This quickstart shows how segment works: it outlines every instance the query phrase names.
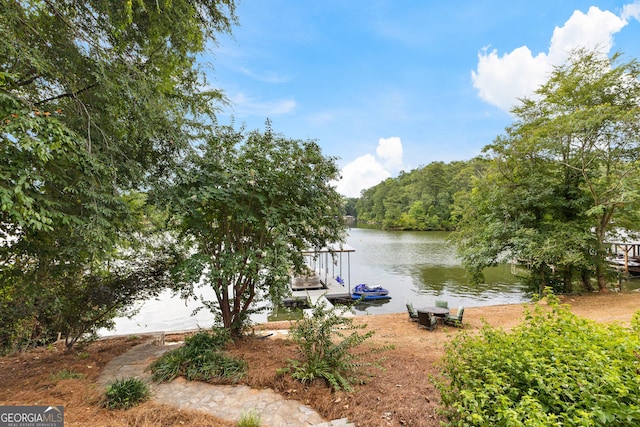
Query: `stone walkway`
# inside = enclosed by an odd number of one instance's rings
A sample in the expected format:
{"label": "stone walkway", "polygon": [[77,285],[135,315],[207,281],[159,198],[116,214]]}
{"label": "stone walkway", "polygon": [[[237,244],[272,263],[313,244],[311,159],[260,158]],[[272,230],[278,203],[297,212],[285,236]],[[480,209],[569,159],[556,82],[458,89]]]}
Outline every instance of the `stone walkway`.
{"label": "stone walkway", "polygon": [[98,380],[99,386],[104,387],[115,380],[132,377],[139,378],[148,383],[152,392],[152,399],[159,403],[167,404],[180,408],[203,411],[222,419],[234,422],[240,419],[242,414],[251,411],[259,414],[264,427],[333,427],[352,426],[346,419],[327,421],[311,408],[297,401],[286,399],[279,394],[269,389],[256,390],[245,386],[212,385],[207,383],[187,381],[181,377],[169,383],[159,384],[151,381],[151,374],[146,369],[150,363],[167,351],[177,348],[181,344],[155,345],[154,340],[134,347],[124,354],[112,359],[102,372]]}

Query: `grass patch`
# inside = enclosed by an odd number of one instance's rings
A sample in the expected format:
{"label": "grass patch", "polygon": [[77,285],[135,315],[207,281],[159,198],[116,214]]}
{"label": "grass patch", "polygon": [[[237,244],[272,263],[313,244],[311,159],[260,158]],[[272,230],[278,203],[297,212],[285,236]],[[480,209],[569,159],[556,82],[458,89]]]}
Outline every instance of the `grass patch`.
{"label": "grass patch", "polygon": [[90,355],[88,352],[84,351],[77,353],[77,357],[80,359],[87,359],[91,356]]}
{"label": "grass patch", "polygon": [[55,381],[67,379],[81,379],[85,377],[85,375],[81,373],[75,372],[71,370],[65,369],[58,371],[51,374],[51,379]]}

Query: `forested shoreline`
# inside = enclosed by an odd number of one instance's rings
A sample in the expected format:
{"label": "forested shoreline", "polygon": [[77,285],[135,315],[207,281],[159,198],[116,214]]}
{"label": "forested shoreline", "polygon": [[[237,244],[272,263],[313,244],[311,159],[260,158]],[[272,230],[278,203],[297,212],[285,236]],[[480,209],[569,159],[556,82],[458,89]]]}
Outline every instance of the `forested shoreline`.
{"label": "forested shoreline", "polygon": [[346,214],[356,217],[359,224],[374,225],[391,230],[432,231],[455,231],[458,219],[455,208],[455,197],[471,191],[473,178],[486,168],[487,161],[479,157],[468,161],[434,162],[408,172],[400,172],[398,177],[388,179],[375,186],[363,191],[360,197],[347,200]]}

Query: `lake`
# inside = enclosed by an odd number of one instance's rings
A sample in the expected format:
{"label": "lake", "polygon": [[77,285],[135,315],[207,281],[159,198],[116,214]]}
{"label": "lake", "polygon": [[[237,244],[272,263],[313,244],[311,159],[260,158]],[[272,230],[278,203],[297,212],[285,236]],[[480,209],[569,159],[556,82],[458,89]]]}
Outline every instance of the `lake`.
{"label": "lake", "polygon": [[352,284],[364,282],[373,285],[380,285],[389,289],[392,299],[386,302],[358,304],[355,308],[357,314],[375,314],[401,312],[406,311],[406,302],[413,302],[415,307],[433,305],[436,299],[449,301],[449,307],[491,305],[513,303],[528,301],[530,297],[516,276],[512,275],[510,264],[488,269],[485,273],[485,279],[487,283],[475,285],[470,282],[455,253],[454,247],[447,242],[448,232],[398,232],[361,228],[353,228],[346,242],[355,248],[356,252],[351,255],[352,275]]}
{"label": "lake", "polygon": [[[489,269],[485,272],[486,283],[478,285],[471,284],[455,254],[454,248],[446,241],[448,232],[426,232],[388,231],[364,228],[351,228],[346,242],[357,250],[350,255],[351,271],[351,284],[366,283],[370,285],[380,285],[390,290],[391,300],[354,304],[353,311],[359,315],[406,312],[405,302],[412,302],[415,307],[433,305],[436,299],[448,300],[450,308],[461,306],[467,307],[513,303],[528,301],[530,297],[511,271],[509,264]],[[185,302],[178,297],[173,297],[170,292],[165,292],[157,299],[147,301],[139,305],[140,312],[132,319],[116,318],[116,330],[100,330],[99,335],[112,335],[145,333],[159,331],[175,331],[210,327],[213,323],[211,315],[205,308],[193,317],[191,312],[202,304],[197,301]],[[214,299],[214,294],[208,287],[197,292],[210,299]],[[254,321],[266,322],[267,313],[255,316]]]}

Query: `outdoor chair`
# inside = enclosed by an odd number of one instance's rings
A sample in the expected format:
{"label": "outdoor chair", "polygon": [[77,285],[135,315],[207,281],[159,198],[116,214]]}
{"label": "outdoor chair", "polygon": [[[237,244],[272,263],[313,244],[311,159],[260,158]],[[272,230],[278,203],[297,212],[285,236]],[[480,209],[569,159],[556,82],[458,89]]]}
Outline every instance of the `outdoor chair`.
{"label": "outdoor chair", "polygon": [[430,331],[434,331],[433,330],[437,325],[437,319],[432,313],[428,312],[424,312],[420,311],[419,313],[418,311],[418,325],[424,327]]}
{"label": "outdoor chair", "polygon": [[440,308],[444,308],[448,309],[448,302],[443,300],[438,300],[435,302],[435,306]]}
{"label": "outdoor chair", "polygon": [[418,314],[412,303],[408,302],[410,303],[406,303],[407,310],[409,315],[409,320],[414,321],[418,321]]}
{"label": "outdoor chair", "polygon": [[450,325],[458,327],[462,327],[462,323],[464,311],[464,307],[460,307],[457,311],[456,315],[447,315],[444,319],[444,323]]}

